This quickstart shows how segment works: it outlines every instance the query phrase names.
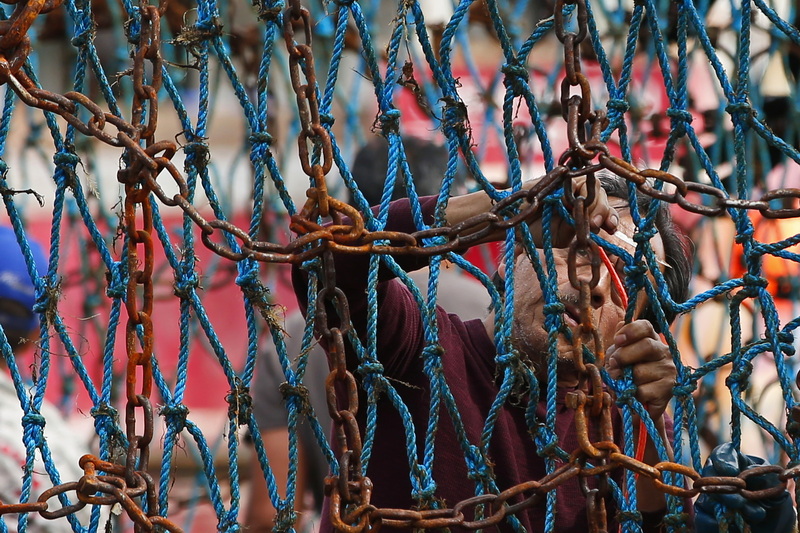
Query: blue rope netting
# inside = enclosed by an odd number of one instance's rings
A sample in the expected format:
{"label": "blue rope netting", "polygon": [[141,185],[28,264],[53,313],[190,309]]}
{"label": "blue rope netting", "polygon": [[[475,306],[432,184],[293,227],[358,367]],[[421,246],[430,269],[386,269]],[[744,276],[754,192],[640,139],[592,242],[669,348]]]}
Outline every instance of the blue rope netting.
{"label": "blue rope netting", "polygon": [[[417,135],[447,147],[448,163],[442,170],[435,224],[443,224],[446,201],[457,192],[456,175],[466,171],[472,190],[485,190],[495,201],[555,167],[567,144],[558,91],[565,70],[549,3],[506,0],[447,2],[344,0],[311,4],[320,119],[332,138],[335,169],[328,177],[331,195],[352,198],[373,232],[383,228],[396,181],[405,188],[417,227],[426,228],[404,138]],[[589,35],[581,46],[584,72],[592,83],[593,107],[607,110],[609,122],[601,137],[613,152],[639,167],[657,168],[714,187],[727,197],[758,201],[768,190],[800,186],[799,119],[800,34],[795,3],[643,0],[626,7],[619,2],[589,2]],[[234,531],[244,524],[243,469],[267,486],[271,505],[280,510],[277,530],[292,528],[297,485],[298,427],[309,424],[333,474],[340,469],[324,428],[298,394],[287,394],[289,483],[278,484],[251,406],[255,364],[265,345],[274,345],[287,384],[296,391],[305,386],[317,289],[320,285],[319,260],[308,261],[310,310],[300,353],[287,353],[282,316],[296,307],[286,267],[247,259],[234,263],[198,246],[199,230],[189,217],[152,199],[157,242],[154,377],[159,428],[155,468],[158,513],[190,531],[209,507],[219,530]],[[71,419],[92,417],[89,451],[108,461],[123,462],[127,441],[124,423],[124,316],[128,272],[121,218],[122,190],[115,178],[122,153],[86,137],[54,115],[27,107],[6,89],[0,119],[0,176],[7,223],[13,226],[31,274],[36,272],[28,241],[34,237],[49,250],[46,276],[34,276],[41,337],[35,358],[15,358],[3,332],[0,347],[19,400],[25,459],[18,502],[36,500],[32,476],[40,460],[51,484],[69,481],[52,455],[42,403],[50,402]],[[794,330],[800,325],[800,224],[734,208],[714,219],[672,209],[677,222],[691,234],[696,259],[689,301],[678,304],[669,297],[652,245],[655,209],[638,209],[634,200],[635,254],[597,240],[626,262],[625,283],[632,301],[647,295],[679,372],[670,411],[675,424],[674,460],[699,471],[709,451],[722,441],[786,467],[799,463],[797,403]],[[374,449],[376,398],[385,394],[403,418],[414,499],[431,499],[436,491],[434,433],[444,416],[453,422],[476,494],[501,491],[486,461],[497,414],[523,385],[548,405],[548,419],[536,421],[530,401],[531,448],[541,454],[550,473],[570,451],[559,448],[555,431],[557,333],[549,336],[548,381],[540,386],[512,348],[514,234],[497,247],[431,258],[429,284],[418,287],[391,257],[373,255],[368,282],[368,330],[363,343],[354,337],[367,413],[362,462],[368,476]],[[299,132],[282,32],[285,1],[223,2],[171,2],[163,19],[163,75],[157,139],[178,139],[191,202],[209,217],[233,222],[255,240],[288,243],[288,218],[302,207],[309,182],[299,168],[295,141]],[[25,72],[47,90],[86,93],[112,114],[130,121],[130,54],[140,27],[138,4],[67,0],[61,9],[39,17],[31,30],[32,52]],[[495,322],[499,391],[478,441],[468,441],[450,385],[442,374],[435,309],[444,259],[481,284],[496,312]],[[393,383],[383,375],[376,347],[378,267],[382,262],[409,286],[423,316],[425,348],[422,357],[432,393],[428,427],[415,427]],[[356,150],[376,134],[388,139],[389,161],[380,206],[373,215],[350,170]],[[544,293],[546,330],[556,332],[562,324],[550,235],[545,231],[543,259],[531,254]],[[625,435],[633,435],[634,414],[644,414],[629,376],[617,381],[604,377],[617,396]],[[624,531],[639,531],[635,492],[616,489]],[[97,506],[88,518],[69,515],[73,531],[104,529],[107,516]],[[665,524],[673,531],[685,520],[683,501],[671,496]],[[0,531],[27,529],[30,516],[0,516]],[[544,203],[544,224],[562,209],[557,194]],[[546,530],[554,531],[555,492],[548,494]],[[509,270],[502,288],[489,279],[500,262]],[[31,188],[44,197],[44,208],[20,191]],[[244,434],[252,436],[255,454],[245,454]],[[226,245],[238,252],[237,239],[226,233]],[[681,313],[670,328],[664,311]],[[624,453],[633,456],[633,438],[627,438]],[[432,436],[417,449],[419,432]],[[649,433],[657,435],[655,425],[644,415]],[[535,248],[529,232],[524,245]]]}

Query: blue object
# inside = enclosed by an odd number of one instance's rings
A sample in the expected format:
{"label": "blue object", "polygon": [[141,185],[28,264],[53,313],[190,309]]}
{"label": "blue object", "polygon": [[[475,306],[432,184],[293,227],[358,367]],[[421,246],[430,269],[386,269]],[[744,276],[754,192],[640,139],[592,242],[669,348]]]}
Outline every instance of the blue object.
{"label": "blue object", "polygon": [[[748,500],[740,494],[702,494],[695,503],[695,524],[697,533],[716,533],[719,529],[715,511],[718,503],[727,508],[739,512],[752,533],[792,533],[795,522],[795,514],[789,492],[785,490],[776,496],[755,500]],[[703,477],[716,476],[735,477],[747,470],[765,465],[766,461],[759,457],[742,454],[729,442],[716,447],[708,459],[702,471]],[[781,481],[776,473],[769,473],[752,476],[746,479],[747,491],[759,491],[780,485]],[[734,524],[729,524],[728,531],[732,533],[739,533],[740,529]]]}
{"label": "blue object", "polygon": [[[38,317],[33,311],[36,297],[35,292],[35,286],[30,276],[25,258],[12,228],[8,226],[0,226],[0,299],[7,299],[19,303],[28,312],[28,316],[22,316],[18,313],[13,313],[0,308],[0,325],[7,329],[22,331],[32,331],[38,324]],[[28,241],[37,272],[41,276],[46,274],[47,261],[42,247],[37,243],[29,239]]]}

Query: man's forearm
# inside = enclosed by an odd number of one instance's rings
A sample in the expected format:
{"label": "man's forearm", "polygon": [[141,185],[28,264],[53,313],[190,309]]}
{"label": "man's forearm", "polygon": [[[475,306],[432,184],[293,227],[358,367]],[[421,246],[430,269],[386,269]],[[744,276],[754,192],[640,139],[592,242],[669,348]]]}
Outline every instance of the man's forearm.
{"label": "man's forearm", "polygon": [[[445,214],[447,225],[452,226],[461,223],[477,215],[489,212],[493,209],[493,201],[485,191],[478,191],[465,195],[453,197],[449,200]],[[597,232],[601,227],[611,233],[616,232],[619,217],[615,209],[610,206],[606,194],[597,180],[594,192],[595,201],[586,207],[591,230]],[[564,220],[560,216],[555,216],[550,227],[553,246],[564,246],[570,243],[574,237],[574,229]],[[541,247],[543,231],[539,212],[530,216],[526,222],[529,226],[535,244]],[[586,180],[582,178],[575,178],[569,184],[573,189],[573,195],[588,197]],[[480,242],[486,242],[502,240],[505,236],[505,230],[499,230],[486,236]],[[528,180],[522,184],[522,190],[529,190],[542,180],[540,178]],[[523,210],[531,205],[523,200],[519,208]],[[486,223],[473,229],[478,231],[486,227]]]}

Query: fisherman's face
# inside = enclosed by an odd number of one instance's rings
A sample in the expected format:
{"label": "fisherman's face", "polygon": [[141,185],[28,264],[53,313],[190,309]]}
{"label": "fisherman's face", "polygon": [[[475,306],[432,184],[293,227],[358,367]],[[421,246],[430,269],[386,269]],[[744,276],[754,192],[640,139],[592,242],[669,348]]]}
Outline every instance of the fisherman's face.
{"label": "fisherman's face", "polygon": [[[519,253],[515,260],[514,286],[515,290],[515,311],[512,338],[515,348],[539,370],[544,370],[548,349],[548,331],[545,325],[544,294],[530,259],[525,253]],[[614,278],[606,265],[601,261],[598,284],[589,292],[593,323],[605,348],[611,345],[625,313],[622,297],[614,283]],[[563,321],[574,337],[580,340],[580,291],[571,284],[568,273],[568,248],[553,249],[557,281],[558,297],[564,306]],[[626,204],[621,201],[612,203],[621,218],[617,229],[629,238],[623,239],[601,230],[599,236],[633,254],[636,248],[630,244],[635,228]],[[568,375],[574,373],[573,346],[564,335],[558,335],[559,380],[569,381],[577,377]],[[577,254],[577,280],[589,282],[592,276],[590,258],[586,255]],[[624,262],[622,258],[609,254],[609,259],[620,280],[624,280]],[[660,236],[656,235],[650,242],[659,261],[664,264],[664,249]],[[644,306],[644,297],[638,299],[638,306]],[[544,266],[544,253],[539,251],[540,260]],[[589,347],[593,350],[598,349],[589,342]],[[501,276],[505,273],[501,267]]]}

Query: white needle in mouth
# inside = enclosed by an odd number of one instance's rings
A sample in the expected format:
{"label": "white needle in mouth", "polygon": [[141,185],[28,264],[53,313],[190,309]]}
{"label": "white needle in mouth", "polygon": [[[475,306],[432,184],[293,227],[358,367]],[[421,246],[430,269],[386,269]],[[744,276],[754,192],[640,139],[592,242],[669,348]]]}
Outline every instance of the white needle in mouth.
{"label": "white needle in mouth", "polygon": [[[625,243],[631,246],[636,247],[636,243],[631,237],[619,230],[617,230],[612,236]],[[666,268],[671,268],[671,266],[665,262],[658,258],[656,258],[658,263]]]}
{"label": "white needle in mouth", "polygon": [[636,244],[631,237],[630,237],[618,229],[612,236],[627,244],[631,246],[636,247]]}

